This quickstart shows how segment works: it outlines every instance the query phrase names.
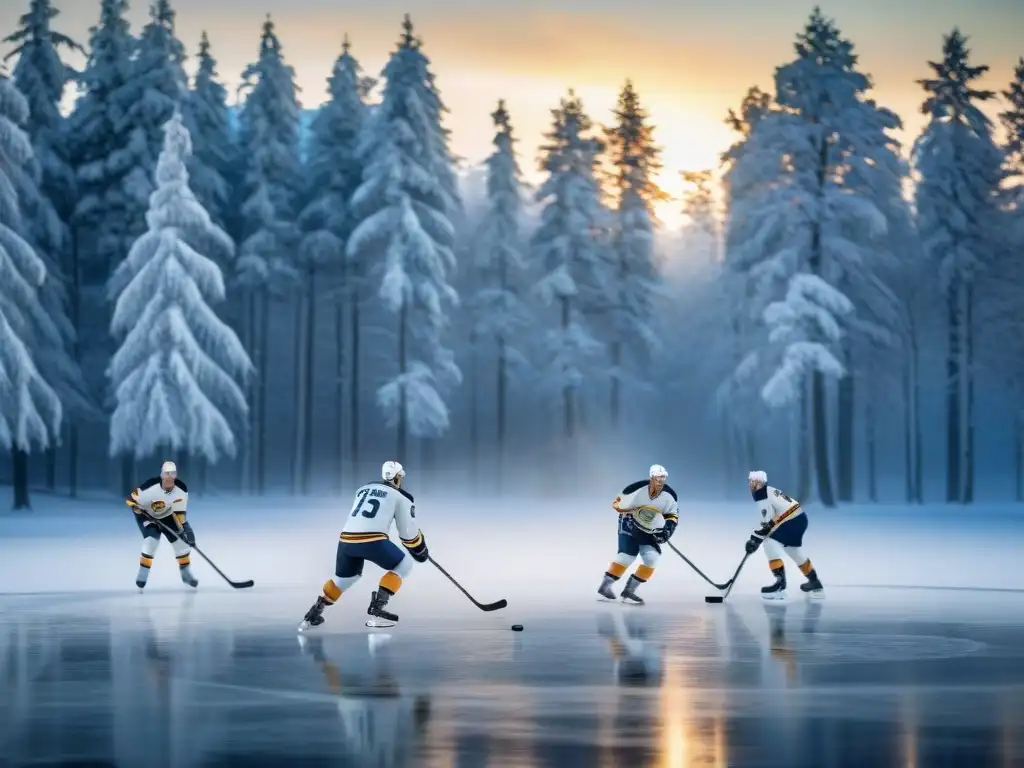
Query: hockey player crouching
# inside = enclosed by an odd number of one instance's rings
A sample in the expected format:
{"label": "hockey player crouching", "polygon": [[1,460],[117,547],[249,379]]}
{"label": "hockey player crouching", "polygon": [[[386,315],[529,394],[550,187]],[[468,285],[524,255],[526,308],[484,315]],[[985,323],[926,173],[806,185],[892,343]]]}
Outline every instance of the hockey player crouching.
{"label": "hockey player crouching", "polygon": [[146,586],[154,557],[162,536],[170,542],[174,550],[182,583],[197,588],[198,582],[192,574],[190,567],[191,546],[195,544],[194,533],[186,518],[187,513],[188,493],[186,484],[178,478],[176,466],[172,461],[163,462],[159,477],[147,480],[134,490],[126,500],[126,504],[134,511],[137,525],[143,537],[143,542],[136,584],[140,590]]}
{"label": "hockey player crouching", "polygon": [[605,574],[598,591],[602,598],[613,601],[617,599],[612,586],[626,571],[639,554],[643,562],[630,577],[620,596],[624,602],[641,605],[645,602],[636,594],[636,589],[651,578],[661,553],[660,545],[670,539],[678,523],[678,511],[677,494],[667,483],[667,472],[663,466],[656,464],[650,467],[649,478],[627,485],[611,505],[619,513],[618,552]]}
{"label": "hockey player crouching", "polygon": [[[399,617],[385,609],[391,596],[397,592],[412,569],[412,560],[423,563],[429,558],[425,540],[415,521],[414,497],[401,487],[406,472],[399,462],[389,461],[382,465],[382,479],[363,486],[357,491],[354,503],[340,537],[337,548],[335,576],[323,585],[322,594],[306,614],[299,627],[300,631],[323,624],[323,610],[335,602],[361,578],[365,561],[369,560],[386,571],[380,580],[378,590],[373,593],[367,614],[377,619],[367,622],[367,626],[378,627],[394,626]],[[397,547],[387,536],[393,520],[407,554]]]}
{"label": "hockey player crouching", "polygon": [[798,502],[779,490],[767,485],[767,474],[762,471],[751,471],[748,478],[748,485],[761,516],[761,525],[751,536],[745,546],[745,551],[752,555],[763,542],[770,569],[775,577],[774,583],[762,588],[762,598],[780,601],[785,598],[786,580],[783,556],[783,551],[795,562],[808,580],[800,586],[801,591],[813,597],[824,597],[823,587],[809,558],[802,551],[803,538],[808,526],[808,518]]}

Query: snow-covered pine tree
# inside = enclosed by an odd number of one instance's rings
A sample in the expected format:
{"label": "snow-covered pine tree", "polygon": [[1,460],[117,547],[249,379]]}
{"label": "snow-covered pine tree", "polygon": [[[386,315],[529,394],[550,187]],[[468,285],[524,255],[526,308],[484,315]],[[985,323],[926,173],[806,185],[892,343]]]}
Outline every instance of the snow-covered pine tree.
{"label": "snow-covered pine tree", "polygon": [[914,146],[914,162],[920,180],[916,187],[916,206],[926,254],[938,270],[945,293],[948,314],[947,387],[947,502],[970,503],[974,493],[974,375],[976,346],[979,329],[975,286],[979,273],[992,263],[1000,248],[1000,190],[1004,176],[1003,154],[992,137],[992,124],[979,105],[996,97],[992,91],[975,88],[975,83],[989,68],[970,65],[966,38],[956,29],[944,38],[942,61],[929,62],[934,77],[918,81],[928,95],[921,110],[931,119]]}
{"label": "snow-covered pine tree", "polygon": [[596,176],[599,157],[604,148],[600,140],[591,135],[592,123],[584,111],[581,101],[572,90],[553,111],[553,127],[541,149],[540,168],[549,175],[534,196],[543,206],[540,222],[531,239],[531,250],[545,272],[536,287],[543,302],[557,311],[556,327],[546,334],[543,365],[549,386],[561,394],[563,409],[563,434],[566,440],[574,440],[579,426],[579,396],[584,383],[595,370],[595,365],[606,347],[594,337],[588,315],[604,305],[613,288],[608,285],[610,262],[608,236],[610,215],[601,202],[601,190]]}
{"label": "snow-covered pine tree", "polygon": [[[1012,260],[1008,267],[1014,274],[1013,286],[1017,287],[1024,283],[1019,255],[1024,244],[1024,56],[1015,67],[1013,80],[1003,95],[1009,107],[999,117],[1006,133],[1007,213],[1010,218],[1010,236],[1013,242]],[[1018,408],[1015,418],[1014,454],[1015,466],[1015,500],[1024,502],[1024,409]],[[1014,355],[1011,380],[1017,393],[1024,393],[1024,361]],[[1021,306],[1019,300],[1015,303],[1017,327],[1024,324],[1024,319],[1020,318]]]}
{"label": "snow-covered pine tree", "polygon": [[516,155],[511,119],[503,99],[491,115],[495,129],[494,150],[486,162],[486,206],[472,250],[479,288],[472,302],[474,341],[493,343],[496,362],[496,399],[497,485],[501,486],[507,438],[508,394],[511,369],[526,362],[517,340],[529,321],[522,294],[525,266],[524,249],[526,244],[522,227],[524,185]]}
{"label": "snow-covered pine tree", "polygon": [[[32,142],[35,161],[41,173],[38,185],[28,176],[19,191],[20,204],[27,226],[26,237],[46,267],[47,278],[39,290],[39,299],[59,334],[56,338],[41,341],[35,352],[35,361],[43,377],[55,389],[64,406],[64,423],[97,413],[90,401],[80,369],[75,358],[75,329],[69,318],[69,300],[66,275],[71,265],[71,241],[69,224],[75,205],[75,184],[68,139],[60,106],[68,80],[77,74],[60,59],[59,48],[84,52],[72,39],[52,29],[50,22],[60,14],[48,0],[31,0],[29,11],[21,17],[19,29],[4,40],[17,46],[4,59],[18,58],[13,70],[14,83],[28,102],[30,115],[25,128]],[[56,482],[56,450],[53,446],[47,453],[46,481],[51,490]]]}
{"label": "snow-covered pine tree", "polygon": [[714,175],[712,170],[682,171],[681,173],[686,189],[683,196],[683,209],[684,223],[682,233],[683,249],[683,257],[691,268],[705,269],[720,262],[720,226],[715,195],[712,187]]}
{"label": "snow-covered pine tree", "polygon": [[[304,426],[299,430],[300,482],[303,489],[308,487],[312,450],[313,325],[317,292],[326,282],[335,305],[337,345],[338,466],[345,452],[344,437],[348,431],[350,456],[353,471],[358,465],[359,443],[359,359],[361,275],[348,268],[345,247],[355,223],[350,202],[361,181],[363,162],[358,149],[369,111],[364,99],[368,83],[346,37],[328,82],[329,99],[319,110],[313,122],[307,169],[306,204],[299,219],[303,237],[299,253],[306,271],[306,294],[308,301],[302,312],[305,323],[303,344],[306,369],[302,412],[298,415]],[[344,398],[346,387],[350,396],[350,417],[345,419]],[[351,337],[346,362],[346,326]]]}
{"label": "snow-covered pine tree", "polygon": [[42,375],[36,360],[39,345],[60,337],[40,300],[39,289],[47,278],[45,265],[22,235],[26,230],[24,216],[20,206],[19,191],[38,176],[29,138],[22,128],[29,120],[29,104],[4,72],[0,72],[0,445],[13,453],[14,509],[29,507],[27,455],[35,448],[46,449],[59,432],[63,409],[59,397]]}
{"label": "snow-covered pine tree", "polygon": [[627,81],[619,95],[617,108],[613,112],[616,124],[605,130],[605,145],[612,168],[612,184],[615,212],[612,224],[612,291],[608,296],[611,312],[609,333],[610,369],[610,418],[613,429],[621,425],[623,388],[627,383],[646,384],[636,372],[657,346],[659,335],[655,327],[657,300],[664,292],[656,262],[654,237],[657,220],[654,210],[654,203],[669,199],[654,178],[662,167],[660,160],[661,149],[654,142],[652,126],[631,81]]}
{"label": "snow-covered pine tree", "polygon": [[297,208],[302,182],[299,148],[300,110],[292,67],[286,64],[273,23],[268,14],[263,26],[258,60],[243,72],[244,86],[248,92],[241,111],[240,148],[246,166],[241,189],[243,226],[236,275],[245,293],[246,308],[245,337],[257,371],[250,398],[251,429],[249,445],[252,467],[247,465],[252,489],[261,494],[265,487],[267,412],[267,369],[270,351],[270,306],[272,294],[294,284],[297,274],[292,260],[298,241]]}
{"label": "snow-covered pine tree", "polygon": [[366,159],[362,183],[352,198],[353,212],[359,220],[348,241],[347,252],[356,269],[375,262],[382,265],[380,297],[387,309],[397,315],[397,374],[378,390],[378,402],[390,426],[396,426],[398,456],[406,455],[407,437],[437,438],[449,428],[449,411],[442,395],[462,379],[450,350],[442,343],[450,309],[459,300],[447,277],[455,265],[453,217],[459,210],[446,134],[440,122],[444,109],[427,60],[407,15],[401,40],[381,74],[385,82],[381,104],[373,109],[359,152]]}
{"label": "snow-covered pine tree", "polygon": [[[129,180],[132,171],[145,161],[146,147],[133,137],[132,127],[125,117],[130,106],[125,99],[131,94],[124,88],[131,78],[136,42],[128,29],[126,0],[102,0],[98,24],[90,30],[89,57],[80,81],[81,94],[66,125],[77,182],[77,198],[72,221],[73,233],[72,263],[68,271],[72,281],[73,316],[78,342],[78,359],[93,397],[100,401],[106,384],[103,374],[112,352],[108,331],[110,310],[106,297],[106,285],[111,273],[127,254],[133,241],[144,230],[145,190],[151,187],[147,178],[141,196]],[[72,494],[76,486],[81,436],[73,424],[69,440]]]}
{"label": "snow-covered pine tree", "polygon": [[164,149],[160,155],[147,220],[150,229],[138,240],[111,280],[111,292],[117,298],[110,332],[123,340],[107,371],[115,391],[116,405],[110,425],[110,455],[127,454],[139,459],[168,448],[214,462],[236,453],[236,429],[244,425],[248,406],[238,382],[252,372],[252,365],[238,337],[209,306],[225,298],[224,278],[217,265],[190,246],[201,233],[203,242],[216,238],[229,250],[231,240],[212,221],[189,188],[186,162],[191,150],[191,140],[179,112],[167,123]]}
{"label": "snow-covered pine tree", "polygon": [[219,80],[207,33],[203,31],[197,57],[198,65],[191,90],[182,108],[186,125],[193,139],[194,151],[189,161],[190,185],[199,201],[216,225],[222,228],[226,227],[226,210],[230,197],[230,188],[227,178],[230,166],[236,157],[229,119],[226,88]]}

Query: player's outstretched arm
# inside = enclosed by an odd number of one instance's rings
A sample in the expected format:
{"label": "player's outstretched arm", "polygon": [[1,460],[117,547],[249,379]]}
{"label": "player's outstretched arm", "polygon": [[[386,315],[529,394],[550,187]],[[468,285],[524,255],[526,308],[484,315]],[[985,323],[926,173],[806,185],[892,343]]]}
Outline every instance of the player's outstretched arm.
{"label": "player's outstretched arm", "polygon": [[395,521],[402,544],[416,561],[422,563],[428,559],[428,551],[425,539],[415,519],[415,506],[412,496],[403,493],[396,507]]}

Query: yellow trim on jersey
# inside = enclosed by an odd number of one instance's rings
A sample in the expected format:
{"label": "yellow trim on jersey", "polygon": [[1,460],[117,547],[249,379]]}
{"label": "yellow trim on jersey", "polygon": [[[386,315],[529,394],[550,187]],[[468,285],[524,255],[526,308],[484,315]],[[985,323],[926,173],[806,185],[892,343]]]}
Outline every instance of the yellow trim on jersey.
{"label": "yellow trim on jersey", "polygon": [[779,526],[779,525],[793,517],[800,509],[800,503],[795,503],[781,515],[772,524],[772,531]]}
{"label": "yellow trim on jersey", "polygon": [[413,549],[421,544],[423,540],[423,537],[421,531],[418,531],[416,536],[412,540],[401,539],[403,546],[409,549]]}
{"label": "yellow trim on jersey", "polygon": [[679,521],[678,520],[678,515],[674,513],[667,513],[662,516],[664,517],[666,521],[671,520]]}
{"label": "yellow trim on jersey", "polygon": [[387,540],[388,536],[380,532],[358,533],[343,533],[340,534],[340,541],[348,543],[367,543],[375,541]]}

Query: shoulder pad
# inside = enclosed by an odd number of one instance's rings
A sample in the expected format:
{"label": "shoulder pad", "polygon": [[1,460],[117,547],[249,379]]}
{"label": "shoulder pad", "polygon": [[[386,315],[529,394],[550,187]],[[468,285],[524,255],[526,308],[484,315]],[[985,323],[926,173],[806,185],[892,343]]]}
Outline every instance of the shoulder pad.
{"label": "shoulder pad", "polygon": [[642,480],[630,484],[625,487],[622,492],[624,494],[628,494],[633,493],[649,484],[649,480]]}
{"label": "shoulder pad", "polygon": [[160,478],[158,477],[148,479],[139,485],[139,491],[145,490],[154,486],[160,484]]}
{"label": "shoulder pad", "polygon": [[175,478],[175,486],[186,493],[188,493],[188,489],[186,484],[179,478]]}
{"label": "shoulder pad", "polygon": [[678,503],[678,497],[676,492],[667,484],[663,486],[663,491],[669,495]]}

